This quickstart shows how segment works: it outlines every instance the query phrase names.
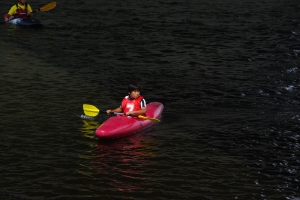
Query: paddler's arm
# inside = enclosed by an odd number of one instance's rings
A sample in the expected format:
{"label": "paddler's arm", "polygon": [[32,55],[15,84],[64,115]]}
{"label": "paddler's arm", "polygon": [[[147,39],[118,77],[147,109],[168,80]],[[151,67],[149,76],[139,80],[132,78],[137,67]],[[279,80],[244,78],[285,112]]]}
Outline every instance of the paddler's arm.
{"label": "paddler's arm", "polygon": [[141,110],[133,111],[129,111],[125,114],[128,115],[142,115],[146,114],[146,107],[142,107],[144,108],[141,108]]}
{"label": "paddler's arm", "polygon": [[4,22],[7,22],[15,17],[12,15],[16,14],[16,13],[17,8],[15,4],[14,7],[13,5],[7,14],[4,20],[6,21]]}
{"label": "paddler's arm", "polygon": [[6,22],[8,22],[10,20],[14,18],[14,17],[7,14],[4,20]]}
{"label": "paddler's arm", "polygon": [[116,112],[116,113],[120,113],[123,112],[123,109],[120,107],[117,108],[112,110],[106,110],[106,111],[108,114]]}
{"label": "paddler's arm", "polygon": [[31,12],[33,12],[31,7],[28,3],[27,5],[27,11],[28,9],[27,14],[28,17],[33,17],[33,13]]}

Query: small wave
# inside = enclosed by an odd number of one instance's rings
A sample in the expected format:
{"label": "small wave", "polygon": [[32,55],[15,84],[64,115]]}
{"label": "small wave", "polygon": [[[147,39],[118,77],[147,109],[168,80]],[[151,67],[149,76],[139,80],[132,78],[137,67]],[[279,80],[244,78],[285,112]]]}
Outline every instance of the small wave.
{"label": "small wave", "polygon": [[300,200],[300,197],[296,197],[292,196],[293,197],[288,197],[285,199],[290,200]]}
{"label": "small wave", "polygon": [[9,197],[10,200],[10,197],[16,199],[28,200],[27,199],[27,198],[13,194],[12,194],[5,190],[1,189],[0,190],[0,194],[4,195]]}
{"label": "small wave", "polygon": [[294,86],[290,85],[286,87],[283,87],[288,91],[292,91],[294,88]]}
{"label": "small wave", "polygon": [[[297,67],[293,67],[293,68],[287,70],[287,73],[290,73],[295,72],[299,69]],[[295,49],[294,51],[296,51]]]}

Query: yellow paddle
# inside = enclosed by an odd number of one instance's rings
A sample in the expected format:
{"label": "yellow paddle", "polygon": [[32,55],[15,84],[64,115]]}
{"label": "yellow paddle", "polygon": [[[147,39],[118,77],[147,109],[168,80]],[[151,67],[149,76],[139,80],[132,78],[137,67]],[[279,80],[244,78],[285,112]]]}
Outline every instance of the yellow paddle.
{"label": "yellow paddle", "polygon": [[[102,111],[98,109],[98,108],[92,105],[88,104],[83,104],[83,110],[85,115],[94,117],[98,115],[100,111],[100,113],[106,113],[106,111]],[[155,118],[151,118],[146,116],[138,115],[139,116],[135,116],[142,119],[150,120],[156,122],[160,122],[160,120]],[[122,113],[113,113],[116,114],[124,114]],[[134,116],[136,115],[131,115]]]}
{"label": "yellow paddle", "polygon": [[55,8],[56,6],[56,2],[51,2],[53,3],[50,3],[41,7],[40,9],[33,11],[33,13],[36,12],[41,12],[39,11],[43,12],[51,10]]}
{"label": "yellow paddle", "polygon": [[85,115],[94,117],[98,115],[99,113],[100,112],[101,112],[98,108],[92,105],[88,104],[83,104],[83,110]]}

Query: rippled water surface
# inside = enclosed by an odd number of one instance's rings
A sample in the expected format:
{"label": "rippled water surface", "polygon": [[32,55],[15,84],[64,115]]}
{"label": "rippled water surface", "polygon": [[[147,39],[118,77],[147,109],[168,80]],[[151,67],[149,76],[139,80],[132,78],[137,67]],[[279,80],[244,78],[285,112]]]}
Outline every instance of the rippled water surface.
{"label": "rippled water surface", "polygon": [[[158,1],[123,1],[59,0],[56,8],[48,12],[40,12],[34,14],[45,26],[41,29],[30,29],[7,26],[2,23],[0,27],[0,76],[1,82],[0,163],[0,199],[219,199],[280,199],[295,200],[300,199],[299,185],[300,147],[299,141],[300,99],[299,93],[300,5],[299,1],[250,1],[225,0],[201,1],[164,0]],[[90,103],[101,109],[113,108],[119,105],[122,98],[126,93],[126,85],[131,80],[138,80],[143,86],[142,92],[147,102],[158,101],[165,105],[162,122],[145,131],[123,138],[112,140],[101,140],[94,136],[95,129],[108,118],[104,114],[91,119],[82,118],[82,103]],[[14,2],[1,2],[1,12],[5,14]],[[50,2],[30,0],[31,6],[36,9]]]}

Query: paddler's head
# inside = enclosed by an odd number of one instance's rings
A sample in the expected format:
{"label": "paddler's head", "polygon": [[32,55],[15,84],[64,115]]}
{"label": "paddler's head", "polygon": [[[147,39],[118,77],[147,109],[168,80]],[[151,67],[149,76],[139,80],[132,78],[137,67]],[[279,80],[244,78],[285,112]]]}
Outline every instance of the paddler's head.
{"label": "paddler's head", "polygon": [[128,93],[131,99],[134,99],[139,97],[140,95],[140,86],[139,84],[135,82],[131,82],[128,86]]}
{"label": "paddler's head", "polygon": [[18,0],[18,4],[19,3],[23,5],[26,3],[26,0]]}

